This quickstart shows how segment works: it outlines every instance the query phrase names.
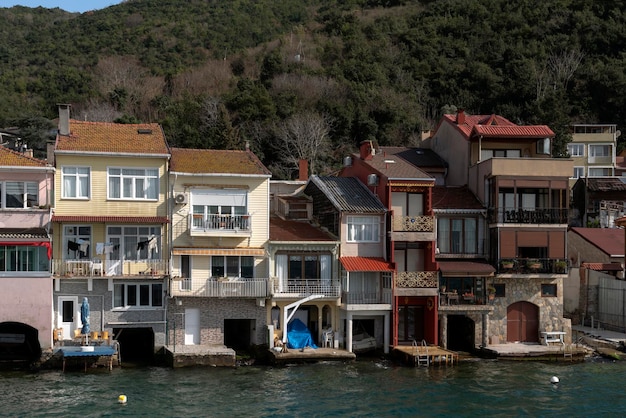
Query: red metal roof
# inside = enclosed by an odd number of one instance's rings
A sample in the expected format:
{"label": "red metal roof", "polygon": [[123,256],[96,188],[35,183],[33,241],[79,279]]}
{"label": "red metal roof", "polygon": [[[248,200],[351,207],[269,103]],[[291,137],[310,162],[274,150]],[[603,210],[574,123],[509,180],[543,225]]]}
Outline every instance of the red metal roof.
{"label": "red metal roof", "polygon": [[590,243],[598,248],[609,256],[624,256],[624,250],[625,234],[624,229],[618,228],[590,228],[574,227],[570,230],[579,235]]}
{"label": "red metal roof", "polygon": [[382,258],[356,257],[340,257],[340,261],[344,268],[348,271],[394,271],[395,269],[392,263],[388,262]]}
{"label": "red metal roof", "polygon": [[492,276],[495,272],[495,268],[488,264],[479,262],[463,261],[438,261],[439,268],[443,276],[481,277]]}
{"label": "red metal roof", "polygon": [[92,223],[122,223],[145,224],[160,224],[169,223],[169,219],[167,217],[159,216],[92,216],[70,215],[55,215],[51,218],[53,222],[69,222]]}
{"label": "red metal roof", "polygon": [[323,242],[321,241],[332,242],[337,241],[332,235],[312,225],[307,221],[286,220],[273,215],[270,219],[270,241],[296,241],[294,242],[310,241]]}
{"label": "red metal roof", "polygon": [[596,271],[622,271],[622,267],[620,264],[616,263],[582,263],[581,266],[588,269]]}

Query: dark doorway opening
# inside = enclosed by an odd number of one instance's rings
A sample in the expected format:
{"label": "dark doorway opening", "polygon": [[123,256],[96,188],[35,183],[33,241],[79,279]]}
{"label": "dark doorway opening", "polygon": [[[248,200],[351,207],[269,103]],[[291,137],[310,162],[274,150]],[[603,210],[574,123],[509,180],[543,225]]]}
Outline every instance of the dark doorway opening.
{"label": "dark doorway opening", "polygon": [[42,353],[38,338],[38,330],[26,324],[15,322],[4,322],[0,324],[0,361],[7,362],[33,362],[40,359]]}
{"label": "dark doorway opening", "polygon": [[372,337],[376,337],[375,330],[375,319],[355,319],[353,323],[353,335],[356,335],[360,334],[365,333]]}
{"label": "dark doorway opening", "polygon": [[424,306],[420,305],[400,305],[398,308],[398,341],[400,344],[405,343],[411,343],[415,340],[419,343],[425,338],[424,325],[424,319],[425,315],[424,310]]}
{"label": "dark doorway opening", "polygon": [[448,315],[447,348],[454,351],[473,352],[475,349],[475,324],[473,320],[466,316],[462,315]]}
{"label": "dark doorway opening", "polygon": [[254,326],[255,321],[251,319],[224,319],[224,344],[229,347],[237,351],[245,350],[249,348],[251,344],[251,336]]}
{"label": "dark doorway opening", "polygon": [[123,362],[140,363],[146,363],[150,364],[154,362],[154,333],[152,328],[114,328],[113,333],[114,339],[118,341],[120,348],[120,354]]}

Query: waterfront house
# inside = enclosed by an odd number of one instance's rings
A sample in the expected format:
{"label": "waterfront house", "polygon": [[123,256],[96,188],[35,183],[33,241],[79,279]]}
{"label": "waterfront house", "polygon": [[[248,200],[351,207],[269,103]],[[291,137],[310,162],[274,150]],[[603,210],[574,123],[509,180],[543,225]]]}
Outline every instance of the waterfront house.
{"label": "waterfront house", "polygon": [[387,211],[388,217],[384,222],[389,234],[384,235],[385,246],[389,249],[388,259],[395,267],[393,277],[392,345],[412,344],[414,340],[431,344],[439,345],[438,309],[439,301],[437,264],[435,260],[436,240],[435,219],[432,208],[432,191],[437,180],[418,166],[424,165],[436,175],[440,182],[444,181],[446,165],[433,151],[419,148],[395,147],[379,147],[375,141],[363,141],[360,146],[359,152],[346,159],[341,176],[357,178],[377,196]]}
{"label": "waterfront house", "polygon": [[572,189],[572,201],[573,217],[570,221],[570,226],[585,227],[614,228],[616,219],[625,215],[626,189],[625,177],[591,177],[589,178],[579,178],[575,183]]}
{"label": "waterfront house", "polygon": [[355,177],[336,177],[312,176],[303,192],[313,200],[312,220],[340,240],[340,250],[341,304],[339,310],[339,332],[343,339],[341,343],[348,351],[353,352],[382,348],[385,352],[389,352],[391,329],[393,264],[387,261],[386,244],[386,209],[377,197],[362,183]]}
{"label": "waterfront house", "polygon": [[471,351],[478,345],[487,345],[484,331],[488,322],[488,316],[493,310],[492,301],[501,296],[491,282],[495,269],[488,261],[487,242],[486,238],[487,210],[467,186],[436,186],[433,190],[433,209],[437,223],[437,237],[436,258],[440,273],[439,283],[440,295],[439,319],[440,335],[440,343],[442,347],[458,351]]}
{"label": "waterfront house", "polygon": [[90,329],[101,336],[105,332],[119,341],[123,358],[148,358],[165,343],[166,325],[166,287],[169,274],[168,215],[169,204],[167,166],[171,154],[159,124],[123,124],[79,121],[69,118],[69,105],[61,105],[59,109],[59,128],[52,155],[57,172],[55,179],[55,211],[53,217],[53,258],[55,327],[62,329],[62,339],[73,339],[82,326],[78,304],[87,296],[91,308]]}
{"label": "waterfront house", "polygon": [[572,139],[567,146],[567,150],[570,157],[573,161],[574,166],[569,181],[570,188],[573,187],[576,181],[581,178],[606,177],[616,175],[616,160],[617,140],[619,133],[615,124],[575,124],[570,127]]}
{"label": "waterfront house", "polygon": [[232,349],[246,348],[251,345],[267,343],[267,301],[270,296],[267,249],[269,237],[269,181],[271,173],[250,150],[217,150],[173,148],[170,169],[170,178],[172,201],[172,280],[170,290],[171,301],[168,312],[169,334],[168,344],[174,352],[179,346],[226,346]]}
{"label": "waterfront house", "polygon": [[572,159],[551,157],[551,144],[554,134],[546,125],[519,126],[498,115],[468,115],[461,109],[455,114],[447,114],[443,116],[432,136],[423,142],[423,146],[430,148],[442,157],[448,164],[447,185],[468,187],[487,209],[489,261],[497,270],[492,282],[499,295],[493,302],[494,311],[489,315],[486,331],[492,342],[539,342],[541,332],[553,331],[570,333],[570,320],[563,317],[563,281],[567,276],[566,236],[568,223],[569,179],[573,170]]}
{"label": "waterfront house", "polygon": [[0,145],[0,289],[0,356],[0,360],[23,360],[28,361],[39,360],[43,351],[50,350],[53,344],[52,313],[52,279],[50,274],[51,242],[49,233],[53,191],[54,169],[44,161],[33,158],[28,148],[23,153],[10,150]]}

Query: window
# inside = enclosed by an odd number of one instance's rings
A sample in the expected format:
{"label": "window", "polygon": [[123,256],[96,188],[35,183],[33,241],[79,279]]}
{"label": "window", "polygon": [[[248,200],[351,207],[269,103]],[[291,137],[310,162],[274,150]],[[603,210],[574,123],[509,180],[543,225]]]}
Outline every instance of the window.
{"label": "window", "polygon": [[580,178],[585,176],[585,167],[579,166],[575,166],[574,169],[573,178]]}
{"label": "window", "polygon": [[114,308],[132,307],[142,307],[146,308],[151,307],[163,307],[163,287],[162,283],[155,283],[151,284],[147,283],[136,283],[130,284],[122,283],[114,284],[113,305]]}
{"label": "window", "polygon": [[475,218],[455,219],[440,218],[438,221],[437,238],[437,242],[440,253],[445,254],[473,254],[477,253],[477,222]]}
{"label": "window", "polygon": [[181,255],[180,262],[180,269],[182,280],[180,283],[180,290],[188,291],[192,291],[191,267],[191,257],[188,255]]}
{"label": "window", "polygon": [[556,297],[557,295],[557,285],[555,284],[542,284],[541,287],[541,296],[544,297]]}
{"label": "window", "polygon": [[254,278],[254,257],[250,256],[211,256],[211,277],[229,277]]}
{"label": "window", "polygon": [[127,199],[150,200],[157,200],[159,188],[158,169],[126,168],[108,168],[108,197],[111,199]]}
{"label": "window", "polygon": [[588,173],[589,177],[600,177],[611,176],[612,174],[612,168],[606,167],[595,168],[589,167],[588,169]]}
{"label": "window", "polygon": [[156,260],[161,259],[160,255],[161,245],[161,228],[158,226],[109,226],[107,229],[108,241],[113,244],[116,249],[110,258],[113,259],[120,259],[121,255],[127,260]]}
{"label": "window", "polygon": [[288,277],[290,279],[311,279],[330,278],[330,255],[300,254],[289,254],[288,259],[289,266]]}
{"label": "window", "polygon": [[347,219],[348,237],[347,242],[379,242],[379,235],[380,221],[378,217],[372,216],[348,216]]}
{"label": "window", "polygon": [[494,284],[493,286],[495,289],[495,297],[504,297],[506,296],[505,289],[505,284]]}
{"label": "window", "polygon": [[201,229],[236,229],[249,230],[249,225],[247,217],[248,212],[247,207],[247,191],[243,190],[231,190],[222,189],[218,190],[192,190],[191,196],[193,211],[193,221],[192,228]]}
{"label": "window", "polygon": [[67,225],[64,226],[63,255],[64,259],[71,260],[86,259],[90,258],[91,226],[76,226]]}
{"label": "window", "polygon": [[550,138],[544,138],[537,141],[537,146],[536,150],[537,154],[541,154],[548,155],[550,154]]}
{"label": "window", "polygon": [[2,209],[15,208],[25,208],[34,207],[39,205],[38,196],[38,183],[34,182],[26,182],[7,181],[0,183],[1,190],[0,199],[2,203]]}
{"label": "window", "polygon": [[567,145],[567,149],[570,156],[573,157],[581,157],[585,155],[584,151],[585,149],[585,145],[583,144],[573,144],[571,143]]}
{"label": "window", "polygon": [[607,157],[611,155],[611,147],[608,145],[590,145],[589,148],[589,153],[590,157]]}
{"label": "window", "polygon": [[45,272],[49,271],[49,261],[47,255],[47,247],[43,246],[13,245],[0,245],[0,272]]}
{"label": "window", "polygon": [[62,198],[79,198],[84,199],[89,198],[90,190],[90,167],[62,167]]}
{"label": "window", "polygon": [[518,149],[481,149],[481,160],[489,159],[494,157],[507,158],[517,158],[521,157],[521,151]]}

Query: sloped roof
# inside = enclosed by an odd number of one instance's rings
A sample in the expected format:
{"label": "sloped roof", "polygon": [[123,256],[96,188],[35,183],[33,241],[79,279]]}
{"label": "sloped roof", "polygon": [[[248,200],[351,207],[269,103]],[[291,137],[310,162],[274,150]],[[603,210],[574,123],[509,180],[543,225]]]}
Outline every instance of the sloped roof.
{"label": "sloped roof", "polygon": [[434,210],[440,209],[445,210],[457,209],[464,210],[483,210],[485,209],[475,195],[470,191],[468,187],[464,185],[465,186],[434,186],[432,194],[432,206]]}
{"label": "sloped roof", "polygon": [[269,176],[272,174],[269,171],[261,162],[254,153],[248,150],[223,150],[201,149],[171,148],[172,154],[170,167],[172,172],[197,174],[201,173],[222,174],[257,175]]}
{"label": "sloped roof", "polygon": [[615,257],[624,255],[624,249],[625,233],[624,229],[618,228],[591,228],[573,227],[571,230],[602,251],[609,256]]}
{"label": "sloped roof", "polygon": [[0,146],[0,167],[47,167],[47,163],[45,161],[33,158],[7,148]]}
{"label": "sloped roof", "polygon": [[[431,167],[438,166],[445,167],[445,163],[434,151],[420,148],[394,147],[379,147],[370,160],[362,160],[381,175],[391,179],[410,179],[421,180],[431,182],[435,181],[433,177],[423,170],[418,167],[421,165]],[[358,153],[353,155],[355,159],[360,158]]]}
{"label": "sloped roof", "polygon": [[395,271],[393,264],[387,261],[383,258],[365,257],[340,257],[340,261],[345,270],[350,271]]}
{"label": "sloped roof", "polygon": [[586,184],[588,190],[593,192],[626,191],[626,183],[623,182],[620,177],[600,177],[598,178],[590,177],[585,179],[580,179],[577,181],[581,181]]}
{"label": "sloped roof", "polygon": [[70,122],[70,135],[57,135],[55,152],[66,153],[72,152],[93,153],[107,153],[165,155],[169,155],[169,149],[160,125],[155,123],[139,124],[125,124],[102,122],[92,122],[72,120]]}
{"label": "sloped roof", "polygon": [[620,263],[582,263],[581,266],[582,267],[592,270],[597,271],[616,271],[618,272],[623,270],[623,269]]}
{"label": "sloped roof", "polygon": [[[385,208],[376,195],[375,195],[362,183],[357,178],[350,177],[312,176],[309,180],[312,183],[330,200],[337,210],[346,212],[359,213],[377,213],[382,214],[386,212]],[[308,184],[305,193],[309,188]]]}
{"label": "sloped roof", "polygon": [[457,124],[457,114],[444,114],[440,123],[446,122],[455,127],[468,140],[474,136],[480,136],[496,138],[537,138],[554,137],[554,133],[547,125],[517,125],[505,118],[496,114],[488,115],[472,115],[465,113],[465,123]]}
{"label": "sloped roof", "polygon": [[0,239],[7,240],[48,240],[49,238],[47,231],[43,228],[0,228]]}
{"label": "sloped roof", "polygon": [[269,232],[270,236],[270,241],[281,241],[286,242],[290,241],[299,242],[309,241],[322,242],[335,242],[338,240],[329,233],[312,225],[307,221],[290,220],[281,218],[277,216],[272,216],[270,219],[270,228]]}

